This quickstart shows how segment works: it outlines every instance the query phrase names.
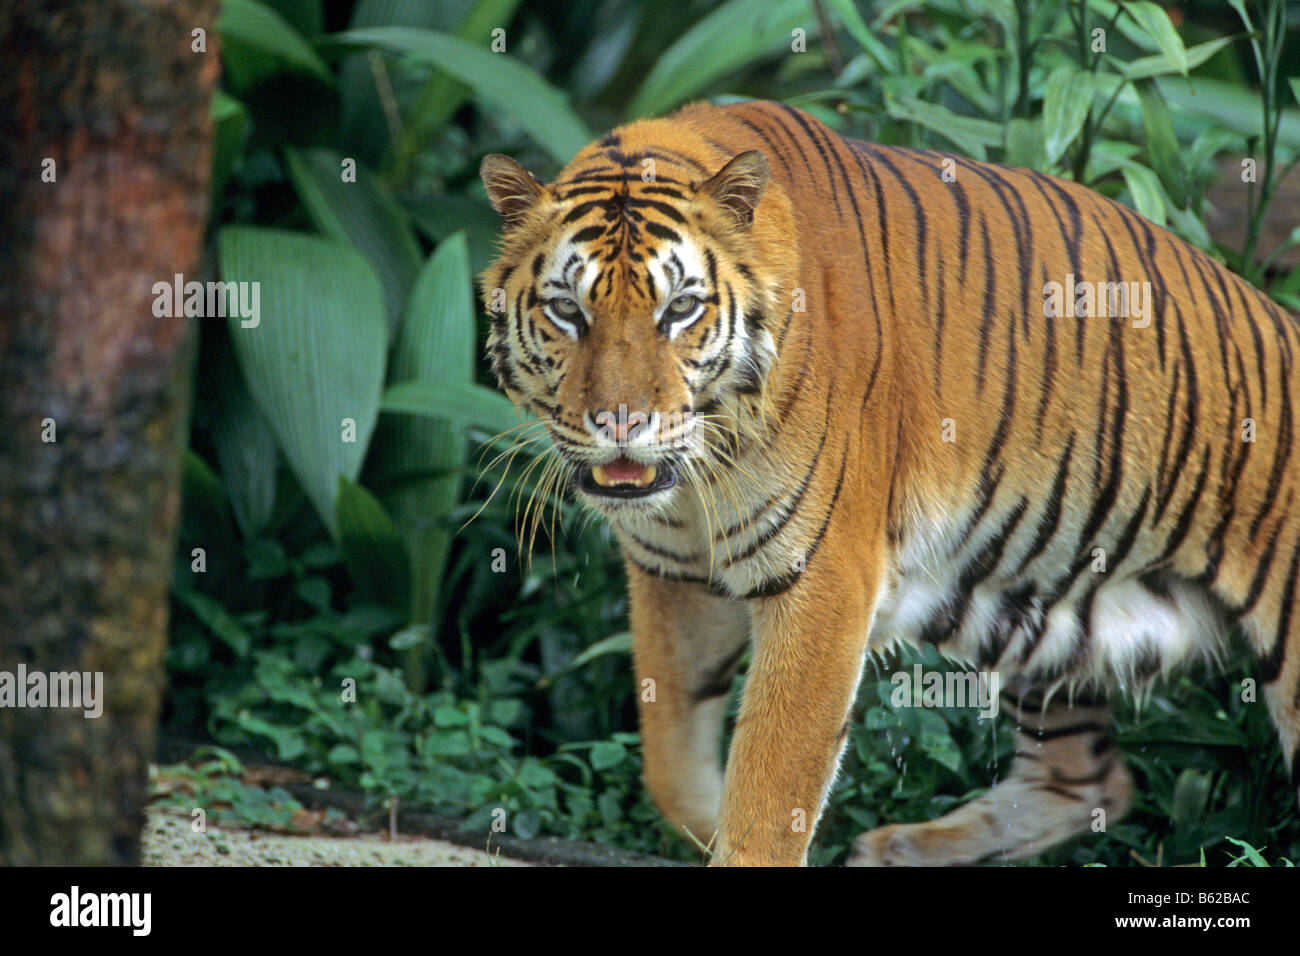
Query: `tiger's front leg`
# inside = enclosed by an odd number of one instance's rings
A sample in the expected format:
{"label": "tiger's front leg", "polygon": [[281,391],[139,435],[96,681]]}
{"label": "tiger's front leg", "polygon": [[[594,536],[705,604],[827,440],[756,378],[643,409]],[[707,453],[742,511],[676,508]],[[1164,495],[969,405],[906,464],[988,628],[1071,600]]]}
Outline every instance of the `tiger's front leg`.
{"label": "tiger's front leg", "polygon": [[715,835],[722,793],[721,737],[732,680],[750,637],[750,614],[745,604],[713,595],[701,584],[670,581],[649,574],[628,562],[630,606],[642,745],[644,782],[654,802],[679,833],[685,832],[707,846]]}
{"label": "tiger's front leg", "polygon": [[726,770],[718,843],[712,865],[802,865],[847,738],[849,714],[860,678],[874,594],[868,586],[832,574],[845,566],[824,547],[792,589],[778,596],[754,602],[754,650]]}

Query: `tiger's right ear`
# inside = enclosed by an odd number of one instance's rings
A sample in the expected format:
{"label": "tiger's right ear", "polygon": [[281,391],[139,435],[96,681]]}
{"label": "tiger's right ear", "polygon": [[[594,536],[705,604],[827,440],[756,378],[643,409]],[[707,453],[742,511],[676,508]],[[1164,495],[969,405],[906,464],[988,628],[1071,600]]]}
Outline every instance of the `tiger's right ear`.
{"label": "tiger's right ear", "polygon": [[507,229],[517,225],[542,194],[543,188],[533,175],[511,158],[502,154],[491,154],[484,157],[480,166],[480,174],[488,197],[495,210],[500,214]]}
{"label": "tiger's right ear", "polygon": [[753,223],[754,213],[770,178],[770,166],[764,154],[757,150],[749,150],[736,155],[712,177],[698,186],[702,191],[713,197],[734,219],[738,227],[747,231]]}

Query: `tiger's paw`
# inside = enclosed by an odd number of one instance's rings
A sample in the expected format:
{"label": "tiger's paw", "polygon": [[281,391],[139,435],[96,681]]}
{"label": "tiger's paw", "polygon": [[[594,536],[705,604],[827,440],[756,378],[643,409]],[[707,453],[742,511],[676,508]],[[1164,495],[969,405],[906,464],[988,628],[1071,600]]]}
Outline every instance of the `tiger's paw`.
{"label": "tiger's paw", "polygon": [[853,867],[902,866],[932,865],[931,861],[920,857],[908,831],[915,829],[908,825],[886,825],[863,833],[854,839],[845,865]]}

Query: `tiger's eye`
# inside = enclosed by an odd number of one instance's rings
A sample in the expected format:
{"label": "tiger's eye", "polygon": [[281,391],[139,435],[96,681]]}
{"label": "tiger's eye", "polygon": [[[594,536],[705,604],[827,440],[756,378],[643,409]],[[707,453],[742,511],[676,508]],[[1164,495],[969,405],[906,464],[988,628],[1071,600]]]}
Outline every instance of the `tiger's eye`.
{"label": "tiger's eye", "polygon": [[695,296],[689,295],[680,295],[671,300],[668,307],[669,312],[678,315],[686,314],[695,308],[699,301]]}
{"label": "tiger's eye", "polygon": [[576,316],[580,310],[578,304],[573,300],[569,298],[557,298],[550,301],[550,305],[558,315],[568,318]]}

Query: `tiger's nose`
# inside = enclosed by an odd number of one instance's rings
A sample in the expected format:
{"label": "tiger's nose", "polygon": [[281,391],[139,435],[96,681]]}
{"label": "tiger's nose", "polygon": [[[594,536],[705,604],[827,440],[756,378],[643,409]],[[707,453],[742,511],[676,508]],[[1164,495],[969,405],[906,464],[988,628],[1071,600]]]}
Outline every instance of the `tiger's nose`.
{"label": "tiger's nose", "polygon": [[629,411],[626,405],[620,404],[616,410],[607,410],[589,411],[586,415],[586,425],[590,432],[603,443],[624,446],[637,441],[640,437],[654,434],[658,424],[658,412]]}

